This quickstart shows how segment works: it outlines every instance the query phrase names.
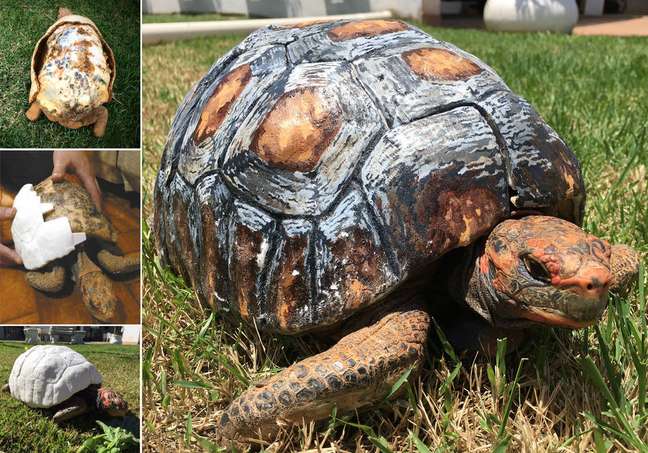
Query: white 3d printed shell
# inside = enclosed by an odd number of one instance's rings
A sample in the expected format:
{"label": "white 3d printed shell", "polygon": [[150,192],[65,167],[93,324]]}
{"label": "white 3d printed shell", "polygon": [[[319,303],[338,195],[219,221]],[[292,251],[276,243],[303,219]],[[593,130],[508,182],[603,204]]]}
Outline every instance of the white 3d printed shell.
{"label": "white 3d printed shell", "polygon": [[93,384],[101,384],[102,378],[96,367],[83,356],[75,351],[65,346],[39,345],[31,348],[19,356],[14,363],[9,380],[10,392],[13,397],[34,408],[50,408],[66,400],[76,393]]}
{"label": "white 3d printed shell", "polygon": [[46,222],[43,218],[43,214],[53,209],[53,205],[49,203],[41,203],[40,198],[33,189],[30,183],[21,188],[14,200],[13,207],[17,210],[11,229],[16,251],[20,256],[26,269],[38,269],[54,259],[60,258],[73,251],[76,245],[86,240],[85,233],[73,233],[69,221],[66,217],[60,217]]}

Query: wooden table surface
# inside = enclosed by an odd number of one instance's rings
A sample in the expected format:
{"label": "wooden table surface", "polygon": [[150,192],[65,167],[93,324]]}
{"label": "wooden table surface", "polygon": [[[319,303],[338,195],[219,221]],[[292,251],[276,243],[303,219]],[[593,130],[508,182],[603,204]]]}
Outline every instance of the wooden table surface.
{"label": "wooden table surface", "polygon": [[[25,270],[21,268],[0,268],[0,324],[96,324],[100,323],[91,316],[83,304],[78,285],[52,297],[30,287],[24,279]],[[131,207],[128,201],[111,194],[104,193],[103,211],[118,233],[117,244],[122,252],[127,253],[140,251],[140,209]],[[140,320],[140,280],[139,276],[125,281],[113,281],[114,291],[122,303],[125,319],[118,324],[138,324]]]}

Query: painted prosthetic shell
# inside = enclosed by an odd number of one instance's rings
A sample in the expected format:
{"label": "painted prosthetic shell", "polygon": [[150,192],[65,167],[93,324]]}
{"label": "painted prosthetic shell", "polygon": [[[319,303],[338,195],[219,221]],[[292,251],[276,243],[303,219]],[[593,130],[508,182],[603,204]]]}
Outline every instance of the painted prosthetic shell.
{"label": "painted prosthetic shell", "polygon": [[566,145],[525,100],[512,93],[496,73],[476,57],[400,21],[375,20],[358,22],[340,21],[291,27],[269,27],[256,31],[216,63],[185,97],[172,124],[155,187],[155,236],[162,258],[195,287],[201,300],[217,309],[229,309],[265,330],[286,333],[302,332],[337,323],[385,296],[399,284],[451,250],[471,244],[516,210],[531,210],[581,223],[585,191],[577,159]]}
{"label": "painted prosthetic shell", "polygon": [[32,57],[30,103],[38,102],[42,110],[50,120],[69,128],[77,128],[89,125],[97,121],[99,106],[112,100],[112,90],[115,77],[115,60],[112,51],[93,22],[86,17],[74,15],[66,15],[55,22],[37,44]]}

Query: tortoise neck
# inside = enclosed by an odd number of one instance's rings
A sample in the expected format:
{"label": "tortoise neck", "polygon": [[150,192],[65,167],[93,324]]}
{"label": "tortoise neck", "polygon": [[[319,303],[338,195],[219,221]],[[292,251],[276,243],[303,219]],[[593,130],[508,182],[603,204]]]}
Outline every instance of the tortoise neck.
{"label": "tortoise neck", "polygon": [[494,324],[493,310],[498,305],[498,298],[493,288],[490,273],[481,271],[486,263],[482,262],[487,259],[484,254],[485,241],[480,241],[473,246],[471,250],[471,254],[465,262],[466,266],[463,273],[463,286],[465,293],[462,300],[466,304],[474,311],[491,324]]}

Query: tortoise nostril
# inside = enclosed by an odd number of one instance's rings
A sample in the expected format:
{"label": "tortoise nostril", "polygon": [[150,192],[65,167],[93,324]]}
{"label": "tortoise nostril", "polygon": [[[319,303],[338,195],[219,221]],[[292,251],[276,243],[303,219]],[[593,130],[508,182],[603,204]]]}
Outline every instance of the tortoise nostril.
{"label": "tortoise nostril", "polygon": [[587,289],[589,290],[592,290],[594,287],[592,283],[590,283],[587,285]]}

